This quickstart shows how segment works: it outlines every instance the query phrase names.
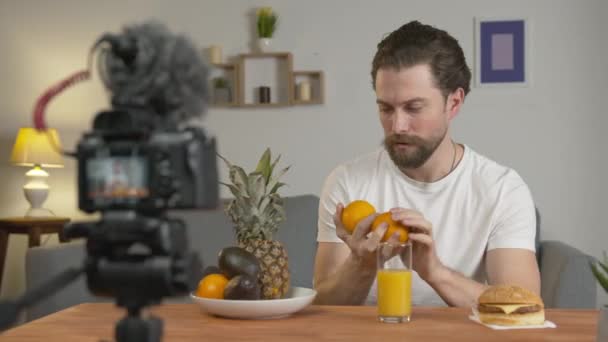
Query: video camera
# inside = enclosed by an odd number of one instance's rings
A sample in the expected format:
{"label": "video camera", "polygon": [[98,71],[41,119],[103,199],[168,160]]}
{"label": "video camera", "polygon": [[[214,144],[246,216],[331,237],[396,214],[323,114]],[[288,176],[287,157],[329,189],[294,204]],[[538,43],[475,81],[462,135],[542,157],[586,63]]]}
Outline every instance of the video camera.
{"label": "video camera", "polygon": [[151,215],[155,215],[164,210],[171,209],[209,208],[217,206],[218,192],[217,160],[215,140],[207,138],[202,130],[191,128],[178,131],[156,131],[152,128],[142,129],[146,125],[145,118],[151,114],[131,110],[104,111],[96,116],[93,126],[93,131],[85,134],[78,144],[77,150],[78,168],[79,209],[89,213],[100,211],[129,210]]}
{"label": "video camera", "polygon": [[[115,297],[118,305],[126,308],[129,314],[116,325],[116,341],[160,341],[162,322],[154,317],[140,318],[142,307],[157,304],[165,297],[187,295],[196,285],[202,272],[202,265],[197,255],[188,250],[186,225],[181,220],[169,217],[166,211],[173,209],[216,208],[219,201],[219,186],[217,170],[216,141],[200,127],[188,124],[188,120],[199,117],[206,110],[208,70],[194,45],[185,37],[173,34],[159,22],[147,22],[141,25],[127,26],[121,34],[104,34],[94,45],[91,54],[102,48],[99,58],[99,73],[111,97],[112,108],[98,113],[94,118],[92,130],[82,136],[74,153],[62,152],[77,159],[79,208],[88,213],[101,212],[101,220],[94,222],[79,222],[68,225],[63,232],[69,238],[86,238],[86,258],[81,269],[68,270],[53,280],[49,289],[58,290],[82,273],[86,273],[88,288],[94,295]],[[44,128],[44,108],[51,98],[72,84],[89,78],[89,71],[78,73],[52,88],[39,99],[34,115],[36,128]],[[15,311],[49,294],[50,290],[37,290],[5,308],[6,313]],[[9,319],[0,314],[0,330]]]}

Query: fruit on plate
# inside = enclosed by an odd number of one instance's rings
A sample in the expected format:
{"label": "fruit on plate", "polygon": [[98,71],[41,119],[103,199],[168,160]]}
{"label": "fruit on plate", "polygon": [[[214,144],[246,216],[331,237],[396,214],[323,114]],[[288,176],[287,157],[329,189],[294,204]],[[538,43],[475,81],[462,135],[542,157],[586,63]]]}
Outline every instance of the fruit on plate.
{"label": "fruit on plate", "polygon": [[260,287],[257,281],[257,277],[253,277],[249,275],[245,274],[241,274],[234,277],[230,279],[226,286],[224,290],[224,299],[239,300],[256,300],[260,299],[261,292]]}
{"label": "fruit on plate", "polygon": [[229,281],[223,274],[212,273],[204,277],[199,283],[197,288],[196,295],[199,297],[215,299],[224,299],[224,292],[225,288]]}
{"label": "fruit on plate", "polygon": [[373,205],[368,202],[364,200],[354,200],[347,205],[342,211],[341,220],[344,227],[349,233],[352,233],[356,227],[357,224],[363,219],[375,213],[376,211]]}
{"label": "fruit on plate", "polygon": [[409,238],[408,234],[409,228],[403,225],[399,222],[392,219],[390,212],[386,212],[377,216],[374,220],[372,224],[371,230],[373,231],[379,227],[381,223],[387,223],[388,227],[381,241],[385,242],[395,233],[399,233],[399,242],[403,243],[407,242]]}
{"label": "fruit on plate", "polygon": [[221,182],[221,184],[228,187],[234,197],[226,207],[225,211],[234,224],[238,245],[254,255],[259,260],[260,268],[258,279],[261,285],[263,299],[276,299],[284,297],[290,288],[290,275],[287,252],[282,243],[272,238],[286,217],[283,200],[278,191],[284,184],[278,180],[288,171],[289,167],[284,168],[275,174],[274,172],[279,160],[280,156],[271,162],[271,149],[266,149],[259,161],[256,169],[248,174],[240,167],[231,163],[221,156],[229,170],[230,184]]}
{"label": "fruit on plate", "polygon": [[218,264],[221,271],[227,278],[231,279],[235,276],[245,274],[257,279],[260,271],[260,265],[258,259],[251,253],[241,247],[233,246],[223,248],[219,253],[218,258]]}
{"label": "fruit on plate", "polygon": [[203,271],[202,278],[210,274],[220,274],[222,273],[219,267],[215,266],[207,266]]}

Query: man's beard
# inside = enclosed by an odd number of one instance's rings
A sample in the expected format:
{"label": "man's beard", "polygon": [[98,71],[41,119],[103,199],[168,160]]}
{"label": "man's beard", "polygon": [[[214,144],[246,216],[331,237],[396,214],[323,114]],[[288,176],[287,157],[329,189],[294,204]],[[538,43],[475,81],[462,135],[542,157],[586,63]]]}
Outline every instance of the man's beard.
{"label": "man's beard", "polygon": [[[439,137],[426,140],[419,137],[402,134],[395,134],[385,137],[384,142],[384,146],[393,162],[401,169],[415,169],[421,167],[431,156],[438,147],[444,138],[447,132],[447,128]],[[409,148],[414,147],[413,151],[409,151],[398,149],[395,145],[399,143],[406,143],[410,145]]]}

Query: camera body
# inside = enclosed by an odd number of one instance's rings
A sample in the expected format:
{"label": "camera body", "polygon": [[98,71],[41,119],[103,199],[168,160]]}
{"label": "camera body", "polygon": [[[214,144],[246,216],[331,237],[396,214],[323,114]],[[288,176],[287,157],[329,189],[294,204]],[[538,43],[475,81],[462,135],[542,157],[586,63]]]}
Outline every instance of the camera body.
{"label": "camera body", "polygon": [[66,236],[73,238],[87,237],[85,269],[89,290],[96,295],[115,297],[119,305],[135,311],[146,305],[157,303],[164,297],[186,294],[195,286],[203,268],[197,254],[188,251],[186,226],[181,220],[168,217],[167,211],[171,209],[201,209],[217,207],[219,200],[216,144],[215,139],[207,136],[202,129],[195,127],[181,129],[157,122],[161,118],[149,109],[119,107],[96,114],[92,131],[85,133],[77,146],[79,208],[87,213],[102,212],[102,219],[96,222],[71,223],[66,229]]}
{"label": "camera body", "polygon": [[219,189],[217,170],[216,142],[214,138],[207,137],[201,128],[191,127],[181,130],[169,128],[157,131],[149,119],[154,116],[139,110],[128,109],[116,109],[99,113],[94,120],[93,131],[86,133],[79,142],[77,147],[78,163],[78,192],[80,210],[90,213],[99,211],[130,210],[145,214],[153,214],[170,209],[214,208],[218,205]]}

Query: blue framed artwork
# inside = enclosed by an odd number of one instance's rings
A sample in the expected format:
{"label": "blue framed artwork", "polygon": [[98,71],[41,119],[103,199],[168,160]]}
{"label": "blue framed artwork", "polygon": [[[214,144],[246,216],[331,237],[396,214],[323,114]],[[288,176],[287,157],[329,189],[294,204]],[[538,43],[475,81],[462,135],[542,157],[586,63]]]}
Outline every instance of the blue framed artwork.
{"label": "blue framed artwork", "polygon": [[530,81],[529,48],[528,36],[529,27],[526,19],[490,18],[476,18],[475,23],[476,31],[476,60],[475,75],[476,85],[480,87],[487,86],[528,86]]}

